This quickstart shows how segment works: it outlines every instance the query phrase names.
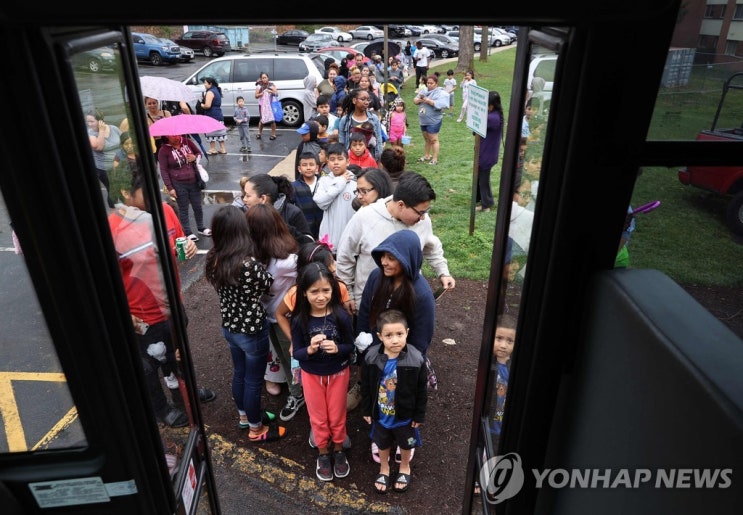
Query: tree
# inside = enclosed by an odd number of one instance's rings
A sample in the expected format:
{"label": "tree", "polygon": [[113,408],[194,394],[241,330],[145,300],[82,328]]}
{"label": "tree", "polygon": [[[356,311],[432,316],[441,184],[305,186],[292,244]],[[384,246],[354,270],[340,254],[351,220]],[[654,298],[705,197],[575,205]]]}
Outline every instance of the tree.
{"label": "tree", "polygon": [[482,25],[481,38],[480,61],[485,62],[487,61],[488,52],[490,45],[490,32],[488,26]]}
{"label": "tree", "polygon": [[459,57],[457,63],[456,72],[464,73],[467,70],[474,69],[474,26],[468,26],[460,25],[459,30]]}

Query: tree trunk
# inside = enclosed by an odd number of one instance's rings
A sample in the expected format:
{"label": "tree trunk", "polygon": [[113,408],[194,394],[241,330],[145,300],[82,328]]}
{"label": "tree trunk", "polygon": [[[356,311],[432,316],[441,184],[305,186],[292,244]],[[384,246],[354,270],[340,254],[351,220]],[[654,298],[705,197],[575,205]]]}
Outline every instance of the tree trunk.
{"label": "tree trunk", "polygon": [[485,25],[482,26],[481,38],[480,61],[485,62],[487,61],[488,53],[489,47],[490,49],[489,27]]}
{"label": "tree trunk", "polygon": [[456,71],[462,73],[467,70],[474,69],[474,27],[461,25],[459,28],[459,58],[458,58]]}

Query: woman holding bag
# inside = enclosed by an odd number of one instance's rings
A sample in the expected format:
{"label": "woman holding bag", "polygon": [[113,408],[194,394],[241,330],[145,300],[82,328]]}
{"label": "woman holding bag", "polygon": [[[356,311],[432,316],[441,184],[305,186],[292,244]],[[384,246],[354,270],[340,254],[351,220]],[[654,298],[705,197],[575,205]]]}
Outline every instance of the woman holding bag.
{"label": "woman holding bag", "polygon": [[[204,110],[203,114],[223,123],[224,117],[221,107],[222,96],[220,88],[216,80],[212,77],[204,77],[203,83],[206,90],[201,105]],[[208,154],[212,155],[217,154],[226,154],[225,140],[227,136],[226,128],[205,134],[205,136],[210,145]],[[219,142],[220,148],[218,152],[216,149],[216,143]]]}
{"label": "woman holding bag", "polygon": [[261,139],[262,135],[263,125],[271,123],[271,133],[270,140],[276,140],[276,119],[273,112],[271,104],[274,96],[278,97],[278,91],[276,85],[269,81],[268,73],[262,72],[256,84],[256,89],[255,96],[258,100],[260,117],[256,139]]}

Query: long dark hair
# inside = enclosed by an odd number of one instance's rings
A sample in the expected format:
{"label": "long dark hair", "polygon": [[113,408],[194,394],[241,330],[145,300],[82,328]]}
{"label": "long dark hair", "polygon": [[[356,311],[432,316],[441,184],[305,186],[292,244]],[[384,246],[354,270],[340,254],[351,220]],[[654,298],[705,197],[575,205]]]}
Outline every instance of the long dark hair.
{"label": "long dark hair", "polygon": [[396,278],[386,276],[381,274],[372,298],[369,314],[369,327],[376,327],[376,320],[380,313],[388,309],[397,309],[403,312],[408,320],[414,320],[416,304],[416,294],[413,282],[403,271],[401,284],[396,288],[394,283]]}
{"label": "long dark hair", "polygon": [[322,264],[315,262],[311,262],[300,269],[297,281],[296,300],[294,309],[292,312],[292,323],[298,323],[306,334],[311,313],[312,308],[306,296],[307,290],[318,281],[324,279],[328,281],[332,289],[332,293],[331,300],[328,306],[331,309],[333,320],[341,337],[341,342],[352,342],[354,338],[352,334],[348,331],[348,327],[340,322],[345,313],[342,306],[339,284],[331,272]]}
{"label": "long dark hair", "polygon": [[243,212],[237,207],[228,204],[216,211],[211,221],[212,237],[212,247],[206,255],[205,268],[205,275],[208,281],[217,289],[226,286],[238,286],[244,261],[254,256],[254,247]]}
{"label": "long dark hair", "polygon": [[250,177],[247,181],[252,184],[254,189],[258,196],[267,195],[273,204],[278,199],[279,193],[283,193],[286,197],[287,201],[293,202],[294,191],[291,183],[286,176],[273,176],[266,174],[257,174]]}
{"label": "long dark hair", "polygon": [[258,261],[266,264],[272,259],[284,259],[298,250],[298,245],[288,226],[276,208],[270,204],[257,204],[247,210],[244,215],[249,234],[254,244],[254,254]]}

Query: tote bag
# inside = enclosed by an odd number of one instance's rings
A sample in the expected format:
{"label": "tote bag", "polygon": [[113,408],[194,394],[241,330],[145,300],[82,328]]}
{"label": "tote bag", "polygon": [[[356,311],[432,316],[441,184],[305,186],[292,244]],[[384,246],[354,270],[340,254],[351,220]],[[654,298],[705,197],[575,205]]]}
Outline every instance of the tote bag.
{"label": "tote bag", "polygon": [[271,103],[271,108],[273,113],[274,121],[278,123],[283,120],[283,108],[281,103],[278,97],[273,97]]}

